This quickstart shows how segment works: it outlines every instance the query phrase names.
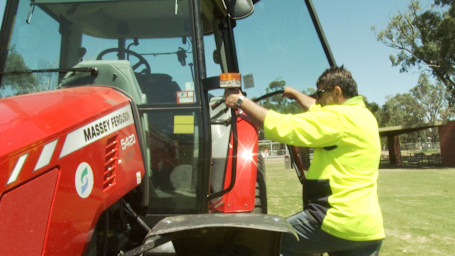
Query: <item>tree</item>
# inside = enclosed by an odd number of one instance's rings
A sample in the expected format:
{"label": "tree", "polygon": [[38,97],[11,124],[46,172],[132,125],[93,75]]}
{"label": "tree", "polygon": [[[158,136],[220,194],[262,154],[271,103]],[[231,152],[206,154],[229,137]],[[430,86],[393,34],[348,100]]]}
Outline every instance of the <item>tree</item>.
{"label": "tree", "polygon": [[[302,107],[298,103],[298,102],[294,100],[290,100],[286,98],[283,98],[281,94],[278,94],[271,97],[265,99],[257,103],[267,109],[276,111],[277,112],[282,113],[295,114],[303,112]],[[266,89],[266,94],[273,92],[280,91],[278,90],[283,90],[286,85],[286,81],[279,77],[272,81]],[[313,95],[317,90],[313,88],[307,88],[307,91],[303,90],[302,92],[308,95]],[[259,139],[265,139],[264,134],[262,128],[259,131]]]}
{"label": "tree", "polygon": [[[447,97],[448,93],[444,85],[440,83],[432,84],[427,74],[422,73],[419,78],[417,85],[411,89],[409,93],[397,94],[394,96],[387,96],[385,104],[380,111],[378,121],[380,127],[402,125],[412,125],[424,123],[434,123],[440,121],[445,121],[453,119],[455,114],[455,108],[450,105]],[[425,142],[429,136],[431,142],[437,142],[439,138],[437,129],[432,128],[418,132],[400,135],[402,142],[407,143],[413,143],[417,142],[419,138],[423,138]]]}
{"label": "tree", "polygon": [[419,123],[422,114],[419,110],[417,101],[414,98],[410,93],[405,93],[401,94],[397,94],[394,96],[386,96],[386,102],[382,109],[382,122],[385,126],[408,125]]}
{"label": "tree", "polygon": [[420,69],[423,69],[431,74],[438,80],[443,83],[452,95],[452,104],[455,104],[455,62],[455,0],[434,0],[434,4],[424,10],[418,1],[411,1],[405,13],[399,12],[399,14],[391,18],[386,29],[377,34],[377,39],[386,45],[395,49],[400,50],[398,54],[389,56],[393,66],[401,66],[400,72],[406,72],[412,67],[416,66]]}
{"label": "tree", "polygon": [[[37,91],[37,79],[33,74],[29,73],[23,74],[3,75],[1,85],[2,92],[0,96],[2,97],[6,96],[6,91],[10,91],[12,95],[22,94]],[[9,51],[4,72],[19,71],[25,71],[30,70],[25,63],[23,57],[16,51],[14,44]]]}
{"label": "tree", "polygon": [[[286,98],[283,98],[281,94],[277,94],[269,98],[267,98],[257,103],[260,105],[268,109],[276,111],[282,113],[294,114],[303,112],[302,107],[298,103],[298,102],[294,100],[290,100]],[[270,83],[266,90],[266,94],[278,91],[283,90],[286,85],[286,81],[279,77]],[[307,88],[301,92],[308,95],[314,95],[317,89],[312,88]]]}
{"label": "tree", "polygon": [[[284,108],[286,107],[288,103],[287,99],[282,97],[280,93],[271,97],[265,99],[260,103],[263,107],[282,113]],[[284,90],[284,88],[286,84],[285,80],[279,77],[270,83],[268,87],[266,89],[266,94],[274,92],[281,90]]]}
{"label": "tree", "polygon": [[[382,106],[381,121],[380,127],[394,126],[403,125],[411,125],[419,123],[421,119],[422,115],[419,107],[417,102],[411,93],[406,93],[402,94],[397,94],[393,96],[386,96],[386,103]],[[421,134],[417,132],[418,133],[410,133],[401,135],[400,139],[402,143],[413,143],[417,141]]]}
{"label": "tree", "polygon": [[373,102],[370,103],[365,96],[361,95],[362,96],[365,103],[365,105],[375,117],[376,118],[379,125],[380,126],[382,115],[381,117],[382,111],[382,110],[380,106],[377,103]]}
{"label": "tree", "polygon": [[[446,121],[452,118],[455,112],[455,108],[449,104],[447,97],[447,91],[445,87],[441,83],[437,83],[434,85],[430,83],[429,78],[425,73],[422,73],[419,78],[417,86],[411,89],[410,91],[417,103],[418,112],[421,113],[421,122],[428,123],[432,123],[440,121]],[[437,129],[430,128],[427,134],[431,139],[431,142],[436,142],[438,139],[438,133]]]}

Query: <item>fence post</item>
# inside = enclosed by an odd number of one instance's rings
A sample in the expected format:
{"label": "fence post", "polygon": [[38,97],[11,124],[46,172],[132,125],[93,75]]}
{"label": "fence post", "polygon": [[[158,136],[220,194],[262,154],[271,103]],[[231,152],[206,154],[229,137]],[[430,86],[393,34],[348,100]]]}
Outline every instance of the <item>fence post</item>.
{"label": "fence post", "polygon": [[290,155],[286,154],[285,156],[284,154],[284,161],[285,169],[291,169],[291,162]]}

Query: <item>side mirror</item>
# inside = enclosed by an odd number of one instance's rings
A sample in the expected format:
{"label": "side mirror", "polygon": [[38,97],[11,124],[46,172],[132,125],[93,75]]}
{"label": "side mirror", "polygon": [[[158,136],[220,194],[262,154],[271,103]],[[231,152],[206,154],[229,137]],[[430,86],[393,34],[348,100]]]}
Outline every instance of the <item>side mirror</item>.
{"label": "side mirror", "polygon": [[232,19],[237,20],[235,19],[240,19],[245,18],[252,14],[254,10],[253,0],[223,0],[223,3],[225,6]]}

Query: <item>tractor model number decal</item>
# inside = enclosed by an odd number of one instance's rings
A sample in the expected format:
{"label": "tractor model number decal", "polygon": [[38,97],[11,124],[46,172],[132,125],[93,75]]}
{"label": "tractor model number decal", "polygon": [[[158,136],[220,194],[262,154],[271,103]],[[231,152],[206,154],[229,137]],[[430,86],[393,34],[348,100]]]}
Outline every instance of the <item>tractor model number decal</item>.
{"label": "tractor model number decal", "polygon": [[121,142],[122,150],[124,150],[128,147],[134,145],[136,143],[136,139],[134,135],[135,134],[131,134],[131,135],[123,139],[121,139],[120,144]]}
{"label": "tractor model number decal", "polygon": [[78,167],[76,171],[75,178],[75,187],[78,194],[81,198],[86,198],[91,194],[94,184],[94,179],[93,172],[89,164],[85,162],[82,162]]}
{"label": "tractor model number decal", "polygon": [[102,138],[134,123],[131,107],[130,105],[127,105],[96,120],[68,134],[65,141],[59,158],[61,158]]}

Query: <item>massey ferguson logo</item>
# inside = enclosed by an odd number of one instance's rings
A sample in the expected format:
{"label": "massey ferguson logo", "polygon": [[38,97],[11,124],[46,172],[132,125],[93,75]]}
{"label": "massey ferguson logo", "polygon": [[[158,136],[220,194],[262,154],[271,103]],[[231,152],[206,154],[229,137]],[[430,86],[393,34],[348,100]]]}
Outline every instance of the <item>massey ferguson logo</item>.
{"label": "massey ferguson logo", "polygon": [[76,171],[75,178],[75,185],[78,195],[82,198],[86,198],[90,195],[93,188],[94,182],[93,173],[91,168],[89,164],[85,162],[82,162],[78,167]]}
{"label": "massey ferguson logo", "polygon": [[59,158],[61,158],[86,146],[93,142],[98,140],[106,136],[122,129],[134,123],[134,121],[131,106],[127,105],[104,116],[69,133],[67,136]]}

